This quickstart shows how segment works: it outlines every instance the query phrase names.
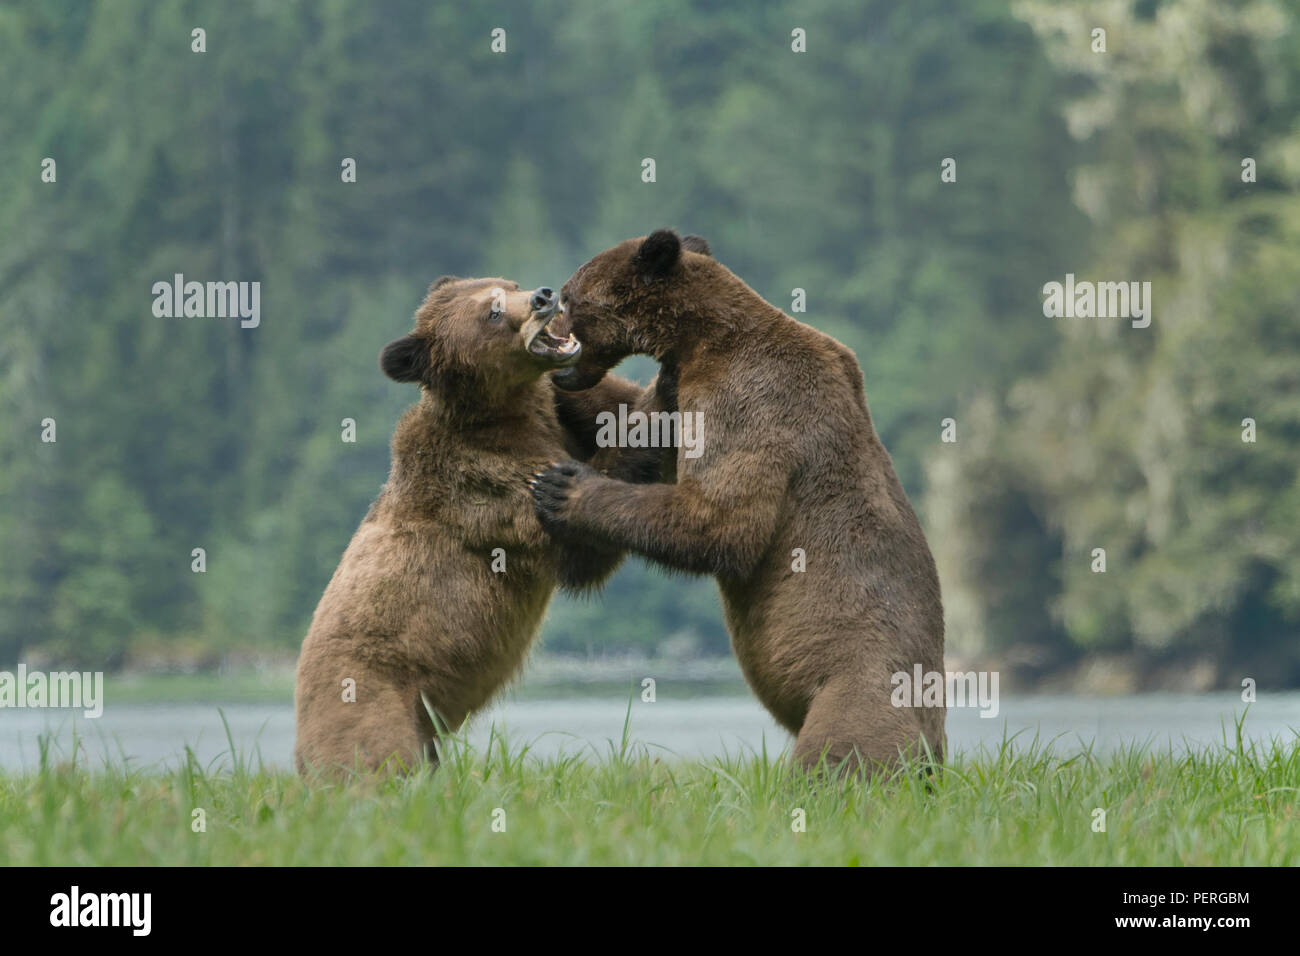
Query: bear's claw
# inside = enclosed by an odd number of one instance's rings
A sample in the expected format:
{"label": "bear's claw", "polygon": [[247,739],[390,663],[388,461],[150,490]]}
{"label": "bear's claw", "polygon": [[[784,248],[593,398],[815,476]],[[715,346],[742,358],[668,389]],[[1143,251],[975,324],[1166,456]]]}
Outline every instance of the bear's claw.
{"label": "bear's claw", "polygon": [[565,512],[573,486],[589,468],[577,462],[567,461],[553,463],[550,467],[534,476],[529,483],[538,519],[549,531],[563,525],[567,519]]}

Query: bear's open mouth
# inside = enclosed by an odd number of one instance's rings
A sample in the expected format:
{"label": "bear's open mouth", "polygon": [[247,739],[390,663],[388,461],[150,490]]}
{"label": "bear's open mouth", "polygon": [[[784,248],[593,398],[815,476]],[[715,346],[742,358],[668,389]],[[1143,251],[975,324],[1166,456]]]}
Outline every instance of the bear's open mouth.
{"label": "bear's open mouth", "polygon": [[564,337],[553,334],[548,327],[552,319],[559,314],[559,310],[553,310],[548,313],[534,313],[529,320],[529,324],[536,322],[536,327],[527,336],[525,346],[530,354],[543,360],[556,367],[562,367],[570,365],[577,361],[581,350],[581,345],[571,333]]}

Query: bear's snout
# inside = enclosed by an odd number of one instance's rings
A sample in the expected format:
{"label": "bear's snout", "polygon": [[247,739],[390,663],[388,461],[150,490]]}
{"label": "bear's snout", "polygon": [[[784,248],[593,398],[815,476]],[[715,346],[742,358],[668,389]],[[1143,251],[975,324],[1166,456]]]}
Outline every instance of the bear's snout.
{"label": "bear's snout", "polygon": [[530,299],[530,308],[536,313],[553,313],[558,306],[558,299],[552,289],[548,287],[539,287],[532,295]]}

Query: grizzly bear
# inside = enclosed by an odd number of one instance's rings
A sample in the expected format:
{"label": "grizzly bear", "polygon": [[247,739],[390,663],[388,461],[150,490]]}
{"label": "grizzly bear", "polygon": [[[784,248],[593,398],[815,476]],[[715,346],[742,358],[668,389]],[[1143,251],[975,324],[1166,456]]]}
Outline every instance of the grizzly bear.
{"label": "grizzly bear", "polygon": [[[517,673],[557,584],[579,590],[597,585],[620,562],[621,550],[554,540],[539,525],[526,487],[525,478],[558,457],[595,455],[590,422],[602,407],[641,401],[642,389],[625,381],[572,397],[554,389],[546,373],[576,361],[582,347],[566,330],[558,299],[549,288],[529,293],[506,279],[445,279],[434,283],[416,315],[416,330],[384,348],[380,365],[389,378],[421,385],[421,398],[401,418],[393,438],[391,476],[353,537],[316,610],[299,659],[295,696],[297,723],[296,763],[300,771],[409,770],[423,761],[437,763],[435,715],[442,727],[455,729]],[[652,469],[630,456],[599,449],[611,477],[652,480]]]}
{"label": "grizzly bear", "polygon": [[703,426],[703,448],[695,458],[678,451],[665,483],[632,485],[573,461],[557,463],[531,481],[538,517],[553,534],[606,548],[632,550],[668,568],[716,576],[735,653],[750,686],[777,721],[795,735],[794,757],[805,766],[864,767],[870,772],[896,764],[900,754],[944,753],[944,706],[905,708],[892,706],[893,675],[943,671],[944,624],[937,571],[921,527],[871,421],[857,359],[847,347],[769,304],[711,255],[706,242],[662,229],[645,238],[625,241],[588,261],[563,285],[562,300],[583,350],[578,362],[555,375],[557,387],[579,390],[597,386],[607,370],[631,352],[650,355],[661,363],[656,402],[696,416]]}

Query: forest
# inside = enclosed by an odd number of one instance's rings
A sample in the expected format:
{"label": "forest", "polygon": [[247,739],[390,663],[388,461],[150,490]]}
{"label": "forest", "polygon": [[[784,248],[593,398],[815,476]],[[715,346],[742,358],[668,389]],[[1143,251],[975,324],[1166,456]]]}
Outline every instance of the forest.
{"label": "forest", "polygon": [[[338,558],[386,477],[393,424],[418,393],[381,375],[377,354],[405,332],[429,282],[446,273],[556,286],[599,250],[666,225],[708,238],[715,255],[770,302],[852,347],[863,369],[871,413],[937,555],[953,658],[994,663],[1029,683],[1120,669],[1135,686],[1237,687],[1243,677],[1300,687],[1300,99],[1300,11],[1292,0],[910,0],[607,3],[509,0],[470,7],[413,0],[235,3],[52,0],[0,7],[7,89],[0,115],[0,541],[0,666],[21,660],[109,668],[216,665],[240,655],[294,655]],[[598,598],[555,600],[541,642],[550,654],[728,654],[714,582],[662,574],[632,559]],[[257,320],[158,314],[155,287],[179,276],[209,283],[258,283]],[[1137,283],[1150,322],[1046,308],[1049,283]],[[620,371],[648,382],[655,364],[637,357]]]}

